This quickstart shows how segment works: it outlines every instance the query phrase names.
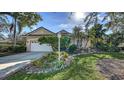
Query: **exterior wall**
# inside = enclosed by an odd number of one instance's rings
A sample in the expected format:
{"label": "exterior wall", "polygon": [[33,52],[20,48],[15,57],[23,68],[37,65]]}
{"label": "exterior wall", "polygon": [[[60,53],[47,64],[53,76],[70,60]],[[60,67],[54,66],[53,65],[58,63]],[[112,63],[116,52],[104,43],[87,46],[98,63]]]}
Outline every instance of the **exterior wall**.
{"label": "exterior wall", "polygon": [[[86,42],[88,41],[85,39],[83,39],[82,42],[82,48],[89,48],[91,45],[90,41]],[[71,39],[71,44],[75,44],[76,46],[77,42],[77,39]],[[87,46],[86,44],[87,42]]]}
{"label": "exterior wall", "polygon": [[40,37],[34,36],[36,37],[32,36],[27,36],[26,39],[26,43],[27,51],[30,51],[31,49],[31,43],[34,42],[38,42],[38,38]]}
{"label": "exterior wall", "polygon": [[26,41],[27,52],[28,51],[38,51],[36,52],[40,51],[47,52],[53,51],[52,47],[48,44],[44,44],[40,45],[38,41],[38,39],[42,36],[27,36]]}
{"label": "exterior wall", "polygon": [[52,47],[48,44],[44,44],[40,45],[39,43],[31,43],[31,51],[38,52],[49,52],[53,51]]}

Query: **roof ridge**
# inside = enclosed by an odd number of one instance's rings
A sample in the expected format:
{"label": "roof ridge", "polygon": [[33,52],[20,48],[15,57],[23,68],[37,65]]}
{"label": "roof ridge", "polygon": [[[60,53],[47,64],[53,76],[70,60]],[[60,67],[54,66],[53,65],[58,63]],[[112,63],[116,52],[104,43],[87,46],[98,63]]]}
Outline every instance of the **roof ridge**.
{"label": "roof ridge", "polygon": [[71,33],[64,29],[61,30],[56,33],[58,33],[64,31],[70,34],[71,34]]}
{"label": "roof ridge", "polygon": [[39,31],[37,30],[42,28],[50,32],[56,34],[54,32],[49,30],[46,28],[42,26],[40,27],[39,27],[32,31],[26,34],[27,35],[28,35],[36,31]]}

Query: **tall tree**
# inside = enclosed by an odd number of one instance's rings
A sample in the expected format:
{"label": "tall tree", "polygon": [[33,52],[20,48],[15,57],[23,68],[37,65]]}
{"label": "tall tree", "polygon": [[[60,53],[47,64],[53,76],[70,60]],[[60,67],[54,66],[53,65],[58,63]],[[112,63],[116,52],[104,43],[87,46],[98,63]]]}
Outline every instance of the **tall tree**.
{"label": "tall tree", "polygon": [[111,30],[115,33],[120,31],[124,29],[124,13],[120,12],[106,12],[103,20],[101,21],[106,21],[106,22],[105,26],[110,30]]}
{"label": "tall tree", "polygon": [[76,25],[73,29],[73,32],[72,37],[75,38],[73,39],[77,41],[75,42],[78,44],[76,44],[78,48],[80,47],[80,43],[81,35],[81,27],[77,26]]}
{"label": "tall tree", "polygon": [[32,12],[1,12],[0,15],[7,15],[12,17],[13,18],[13,22],[11,28],[13,25],[14,31],[13,30],[14,36],[14,38],[13,36],[14,40],[14,46],[16,46],[16,35],[20,33],[21,33],[22,29],[27,26],[28,27],[30,27],[31,29],[32,26],[38,24],[36,23],[43,19],[41,17],[38,13]]}
{"label": "tall tree", "polygon": [[95,26],[90,29],[89,34],[89,39],[91,42],[95,47],[96,49],[97,47],[100,43],[104,41],[104,38],[106,34],[105,35],[106,29],[103,29],[102,25],[100,24],[96,24]]}

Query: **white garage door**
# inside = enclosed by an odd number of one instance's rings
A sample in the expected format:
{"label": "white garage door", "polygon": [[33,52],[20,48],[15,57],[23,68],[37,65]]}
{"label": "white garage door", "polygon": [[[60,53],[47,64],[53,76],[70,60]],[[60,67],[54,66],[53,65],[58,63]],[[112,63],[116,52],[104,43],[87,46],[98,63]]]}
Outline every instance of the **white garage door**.
{"label": "white garage door", "polygon": [[34,51],[38,52],[42,52],[40,51],[44,52],[48,52],[53,51],[51,46],[48,44],[41,44],[41,45],[38,43],[31,43],[31,51],[32,51],[36,52]]}

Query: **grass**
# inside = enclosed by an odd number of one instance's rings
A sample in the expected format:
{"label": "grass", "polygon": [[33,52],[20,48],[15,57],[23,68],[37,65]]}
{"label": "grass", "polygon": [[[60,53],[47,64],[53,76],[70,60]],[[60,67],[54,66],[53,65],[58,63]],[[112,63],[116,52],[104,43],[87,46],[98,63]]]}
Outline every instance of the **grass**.
{"label": "grass", "polygon": [[96,68],[97,60],[100,59],[107,58],[120,59],[124,59],[124,54],[122,53],[104,53],[100,54],[88,54],[77,56],[76,55],[75,59],[71,65],[63,70],[52,73],[44,74],[26,74],[26,72],[22,70],[7,78],[7,79],[12,80],[96,80],[105,79],[99,72]]}

